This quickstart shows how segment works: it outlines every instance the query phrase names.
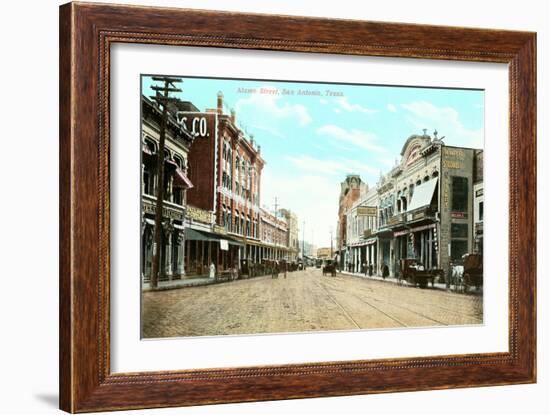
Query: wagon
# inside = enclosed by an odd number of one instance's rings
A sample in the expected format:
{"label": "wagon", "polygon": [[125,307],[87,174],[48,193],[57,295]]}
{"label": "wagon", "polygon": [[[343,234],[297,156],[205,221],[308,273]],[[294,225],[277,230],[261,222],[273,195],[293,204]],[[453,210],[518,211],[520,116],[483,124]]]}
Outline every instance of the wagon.
{"label": "wagon", "polygon": [[240,278],[252,278],[256,276],[257,274],[256,264],[250,259],[241,259],[241,271]]}
{"label": "wagon", "polygon": [[406,281],[408,283],[421,288],[427,287],[429,282],[433,288],[435,279],[442,275],[442,270],[438,269],[432,269],[426,270],[422,264],[418,263],[416,259],[412,258],[404,258],[400,260],[400,282]]}
{"label": "wagon", "polygon": [[336,266],[335,262],[328,261],[323,267],[322,270],[322,274],[323,276],[329,273],[330,273],[331,276],[336,276]]}
{"label": "wagon", "polygon": [[463,256],[464,272],[463,277],[464,287],[465,291],[468,291],[468,288],[474,286],[478,289],[483,286],[483,259],[481,254],[473,254],[467,254]]}

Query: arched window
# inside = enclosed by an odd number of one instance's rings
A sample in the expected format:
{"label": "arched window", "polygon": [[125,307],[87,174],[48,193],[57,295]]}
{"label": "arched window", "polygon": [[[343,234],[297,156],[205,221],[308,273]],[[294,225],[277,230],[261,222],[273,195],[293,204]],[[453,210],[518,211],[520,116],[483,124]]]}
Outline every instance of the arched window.
{"label": "arched window", "polygon": [[144,163],[143,166],[143,176],[142,180],[143,184],[143,193],[145,194],[152,195],[154,192],[154,176],[152,170],[151,172],[151,167],[148,163]]}
{"label": "arched window", "polygon": [[184,163],[182,157],[177,154],[174,154],[173,159],[176,164],[180,169],[184,169]]}
{"label": "arched window", "polygon": [[239,233],[240,233],[239,226],[240,222],[239,217],[239,212],[237,211],[235,211],[234,225],[233,230],[234,232]]}
{"label": "arched window", "polygon": [[149,138],[145,138],[145,144],[150,152],[152,153],[150,154],[156,154],[157,149],[156,142],[153,140]]}

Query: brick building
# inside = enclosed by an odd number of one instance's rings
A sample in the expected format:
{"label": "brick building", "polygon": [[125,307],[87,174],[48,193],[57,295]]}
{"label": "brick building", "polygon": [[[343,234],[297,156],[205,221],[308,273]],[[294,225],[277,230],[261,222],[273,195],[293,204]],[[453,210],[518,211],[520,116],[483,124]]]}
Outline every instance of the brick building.
{"label": "brick building", "polygon": [[[214,263],[217,269],[238,268],[242,259],[261,260],[264,253],[260,239],[260,213],[261,175],[264,164],[261,154],[261,148],[236,125],[236,112],[224,113],[223,93],[219,92],[217,98],[217,107],[203,112],[194,111],[191,107],[186,111],[181,112],[188,130],[197,137],[189,153],[189,174],[194,186],[188,193],[188,202],[190,206],[212,213],[212,232],[196,229],[197,233],[191,237],[199,240],[204,237],[208,242],[209,254],[205,256],[199,247],[195,254],[190,253],[190,257],[201,263]],[[204,260],[197,260],[200,255]]]}
{"label": "brick building", "polygon": [[347,214],[356,201],[360,199],[361,195],[366,192],[366,186],[359,175],[353,174],[349,174],[341,184],[338,206],[338,216],[336,240],[336,254],[338,255],[340,268],[343,269],[349,260],[347,257],[346,243],[347,239]]}

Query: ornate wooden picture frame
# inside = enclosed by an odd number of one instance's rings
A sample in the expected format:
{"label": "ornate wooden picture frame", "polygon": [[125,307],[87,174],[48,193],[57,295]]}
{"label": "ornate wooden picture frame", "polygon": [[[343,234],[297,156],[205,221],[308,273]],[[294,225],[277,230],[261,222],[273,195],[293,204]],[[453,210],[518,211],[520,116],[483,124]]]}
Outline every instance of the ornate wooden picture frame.
{"label": "ornate wooden picture frame", "polygon": [[[70,3],[60,7],[60,408],[69,412],[83,412],[329,396],[527,383],[536,382],[536,38],[534,33],[479,29],[190,10],[79,3]],[[335,54],[506,63],[509,67],[509,160],[510,170],[509,205],[509,352],[410,358],[294,364],[254,367],[233,367],[227,362],[229,368],[135,373],[112,373],[110,367],[110,166],[109,162],[110,138],[110,49],[116,43],[187,46]]]}

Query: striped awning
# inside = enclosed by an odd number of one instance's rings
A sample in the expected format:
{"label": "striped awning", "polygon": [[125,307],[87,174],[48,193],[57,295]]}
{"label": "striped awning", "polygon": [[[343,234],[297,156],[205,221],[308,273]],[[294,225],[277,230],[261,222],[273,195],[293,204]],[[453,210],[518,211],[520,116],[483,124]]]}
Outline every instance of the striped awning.
{"label": "striped awning", "polygon": [[194,187],[192,183],[183,171],[179,167],[175,169],[174,176],[174,186],[189,189]]}

